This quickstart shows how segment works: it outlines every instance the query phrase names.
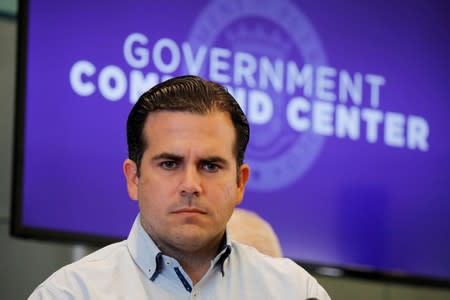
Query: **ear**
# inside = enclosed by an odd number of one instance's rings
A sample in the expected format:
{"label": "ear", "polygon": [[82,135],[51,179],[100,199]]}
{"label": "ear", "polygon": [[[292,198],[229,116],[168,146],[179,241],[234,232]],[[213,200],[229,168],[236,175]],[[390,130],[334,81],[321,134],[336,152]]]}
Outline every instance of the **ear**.
{"label": "ear", "polygon": [[242,164],[239,169],[239,173],[238,192],[238,196],[236,205],[240,204],[242,200],[244,195],[245,187],[248,181],[250,173],[250,168],[248,164]]}
{"label": "ear", "polygon": [[139,179],[137,175],[137,166],[135,162],[129,159],[126,159],[123,164],[123,169],[125,177],[127,182],[127,186],[129,197],[134,200],[138,200],[138,183]]}

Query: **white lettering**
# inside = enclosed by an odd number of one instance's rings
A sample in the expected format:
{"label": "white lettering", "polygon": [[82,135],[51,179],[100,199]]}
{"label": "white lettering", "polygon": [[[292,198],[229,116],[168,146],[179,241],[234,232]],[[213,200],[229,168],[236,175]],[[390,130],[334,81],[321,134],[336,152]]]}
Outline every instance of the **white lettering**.
{"label": "white lettering", "polygon": [[256,81],[254,77],[255,72],[257,67],[257,63],[255,58],[251,54],[243,52],[236,52],[234,58],[234,73],[233,80],[236,85],[241,85],[245,81],[248,87],[256,87]]}
{"label": "white lettering", "polygon": [[125,59],[130,66],[136,68],[142,68],[147,66],[149,62],[149,52],[146,48],[142,47],[136,47],[133,55],[133,44],[146,45],[148,42],[148,38],[144,35],[140,33],[132,33],[125,40],[123,48],[123,52]]}
{"label": "white lettering", "polygon": [[82,75],[91,76],[95,74],[96,70],[95,66],[90,62],[85,60],[80,60],[73,65],[70,71],[70,81],[72,88],[78,95],[83,96],[89,96],[94,93],[95,89],[95,85],[91,82],[83,82]]}
{"label": "white lettering", "polygon": [[319,134],[327,136],[331,136],[333,133],[333,116],[334,108],[333,104],[321,101],[313,101],[312,120],[312,125],[313,131]]}
{"label": "white lettering", "polygon": [[359,106],[362,102],[362,74],[357,72],[354,76],[353,80],[348,72],[342,69],[339,74],[339,100],[344,103],[348,101],[348,95],[352,99],[354,104]]}
{"label": "white lettering", "polygon": [[182,44],[182,50],[184,55],[185,61],[187,68],[189,74],[194,75],[199,75],[202,66],[206,56],[207,50],[208,49],[204,46],[200,46],[198,50],[196,55],[194,57],[193,51],[190,45],[190,44],[186,42]]}
{"label": "white lettering", "polygon": [[227,49],[221,48],[212,48],[210,55],[210,66],[209,76],[212,81],[223,83],[230,83],[230,76],[226,74],[220,72],[228,71],[230,67],[229,63],[223,59],[229,58],[231,55],[231,51]]}
{"label": "white lettering", "polygon": [[310,112],[311,108],[310,102],[308,102],[305,98],[301,97],[294,97],[287,105],[286,113],[286,117],[288,122],[292,129],[300,132],[308,130],[310,127],[310,120],[304,117],[299,117],[299,112],[306,114]]}
{"label": "white lettering", "polygon": [[427,122],[424,118],[416,116],[409,116],[407,123],[407,145],[409,149],[418,149],[422,151],[428,151],[429,145],[427,140],[429,133],[429,127]]}
{"label": "white lettering", "polygon": [[313,69],[311,65],[305,64],[300,72],[295,62],[289,61],[287,65],[287,74],[286,87],[288,94],[293,94],[297,87],[303,87],[303,91],[304,95],[308,97],[312,95],[313,87]]}
{"label": "white lettering", "polygon": [[256,90],[252,90],[249,92],[248,115],[249,122],[260,125],[268,122],[271,120],[273,113],[273,104],[271,98],[265,93],[261,91]]}
{"label": "white lettering", "polygon": [[366,74],[365,78],[366,82],[370,84],[370,103],[373,108],[377,108],[379,105],[379,92],[380,86],[384,85],[385,81],[384,77],[378,75],[370,74]]}
{"label": "white lettering", "polygon": [[136,70],[132,70],[130,74],[130,89],[129,93],[130,99],[130,103],[135,104],[140,96],[146,91],[158,83],[158,77],[157,73],[151,72],[144,76],[143,72]]}
{"label": "white lettering", "polygon": [[390,112],[385,113],[385,124],[384,139],[386,144],[390,146],[397,147],[403,147],[405,144],[404,134],[405,118],[402,114]]}
{"label": "white lettering", "polygon": [[247,108],[246,105],[246,89],[244,88],[234,88],[230,86],[226,86],[226,87],[228,91],[236,100],[240,106],[243,112],[246,113]]}
{"label": "white lettering", "polygon": [[353,140],[357,140],[360,135],[360,117],[359,113],[360,113],[358,108],[353,106],[349,108],[343,105],[336,105],[336,136],[342,138],[347,136]]}
{"label": "white lettering", "polygon": [[336,100],[336,96],[333,90],[335,87],[335,81],[331,77],[336,77],[336,71],[334,68],[325,66],[318,66],[316,74],[316,97],[321,100],[332,101]]}
{"label": "white lettering", "polygon": [[99,75],[98,82],[98,86],[101,93],[106,99],[112,101],[116,101],[122,98],[126,92],[127,86],[127,82],[126,77],[123,71],[118,67],[113,65],[109,65],[102,69]]}
{"label": "white lettering", "polygon": [[[152,54],[152,58],[155,65],[158,70],[163,73],[171,73],[175,71],[179,67],[181,59],[180,50],[176,42],[171,39],[167,38],[162,38],[155,43]],[[163,54],[164,49],[168,50],[170,54],[170,58],[166,64],[163,58]]]}
{"label": "white lettering", "polygon": [[363,109],[361,112],[361,117],[365,122],[366,120],[366,138],[369,143],[374,143],[377,141],[378,137],[378,125],[383,119],[383,115],[380,111],[372,109]]}
{"label": "white lettering", "polygon": [[283,87],[283,79],[284,65],[282,59],[276,59],[275,65],[271,64],[270,60],[266,57],[261,57],[260,61],[259,74],[259,87],[264,90],[268,88],[269,81],[276,92],[281,92]]}

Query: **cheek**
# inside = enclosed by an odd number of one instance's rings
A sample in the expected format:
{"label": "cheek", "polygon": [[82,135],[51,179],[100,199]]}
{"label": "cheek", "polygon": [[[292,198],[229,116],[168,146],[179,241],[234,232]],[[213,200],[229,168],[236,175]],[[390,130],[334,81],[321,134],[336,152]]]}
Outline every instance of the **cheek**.
{"label": "cheek", "polygon": [[152,180],[148,178],[142,178],[139,182],[138,190],[138,194],[139,206],[144,209],[147,208],[147,210],[153,208],[157,209],[159,205],[157,204],[162,202],[158,200],[163,197],[164,189],[162,183],[157,184]]}
{"label": "cheek", "polygon": [[228,183],[229,184],[225,184],[223,188],[223,192],[226,199],[228,199],[232,198],[233,190],[232,185]]}
{"label": "cheek", "polygon": [[228,205],[229,205],[236,202],[237,196],[237,187],[235,183],[228,183],[223,186],[222,191],[225,203],[223,204]]}

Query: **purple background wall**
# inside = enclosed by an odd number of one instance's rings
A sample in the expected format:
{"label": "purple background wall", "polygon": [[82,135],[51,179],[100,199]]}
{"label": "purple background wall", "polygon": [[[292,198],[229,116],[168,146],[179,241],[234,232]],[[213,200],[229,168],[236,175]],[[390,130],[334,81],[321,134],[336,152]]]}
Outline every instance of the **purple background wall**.
{"label": "purple background wall", "polygon": [[[446,93],[450,80],[449,4],[444,1],[410,1],[406,7],[402,0],[384,4],[362,1],[357,3],[332,1],[249,1],[210,1],[158,3],[122,2],[70,2],[30,1],[29,16],[26,82],[22,219],[24,227],[107,236],[125,237],[137,210],[136,204],[128,199],[121,166],[126,156],[125,121],[139,87],[145,90],[165,76],[174,76],[197,71],[189,59],[191,51],[199,65],[198,74],[227,85],[241,102],[252,124],[252,138],[246,158],[254,171],[242,206],[258,212],[270,221],[279,235],[285,254],[304,261],[364,267],[385,271],[401,271],[416,275],[450,278],[450,243],[446,237],[450,235],[449,170],[450,164],[448,135],[450,108]],[[343,108],[358,110],[359,135],[352,137],[351,133],[339,135],[335,111]],[[364,110],[377,111],[383,116],[377,127],[377,139],[371,143],[366,135],[369,129],[363,115]],[[361,103],[342,91],[339,82],[346,73],[354,84],[361,75]],[[143,65],[132,65],[124,52],[124,44],[133,32],[146,41],[134,42],[128,54]],[[311,109],[323,107],[320,113],[296,111],[292,103],[296,99]],[[311,66],[312,77],[305,76],[305,86],[299,83],[291,90],[288,86],[307,73],[305,66]],[[308,130],[299,130],[292,122],[301,120],[311,122]],[[370,73],[384,82],[376,86],[370,83]],[[79,61],[86,61],[80,75],[74,74]],[[270,80],[265,83],[265,75],[280,79],[280,86]],[[419,125],[408,131],[410,119],[417,120]],[[287,70],[294,65],[299,69],[295,77]],[[268,66],[282,71],[267,72],[262,61]],[[139,55],[147,52],[149,56],[147,64]],[[158,56],[157,45],[162,46],[162,54]],[[95,67],[95,71],[90,74],[87,66]],[[138,79],[147,75],[147,84]],[[408,147],[408,132],[413,143]],[[389,122],[389,113],[396,113]]]}

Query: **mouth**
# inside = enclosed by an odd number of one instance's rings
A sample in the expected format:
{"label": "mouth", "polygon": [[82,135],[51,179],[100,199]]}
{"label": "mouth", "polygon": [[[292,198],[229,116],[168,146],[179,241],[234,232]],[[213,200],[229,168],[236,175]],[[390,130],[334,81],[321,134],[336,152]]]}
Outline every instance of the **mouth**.
{"label": "mouth", "polygon": [[188,215],[197,214],[205,214],[207,213],[203,210],[198,208],[190,207],[184,207],[186,208],[181,208],[174,211],[172,212],[175,214],[184,214]]}

